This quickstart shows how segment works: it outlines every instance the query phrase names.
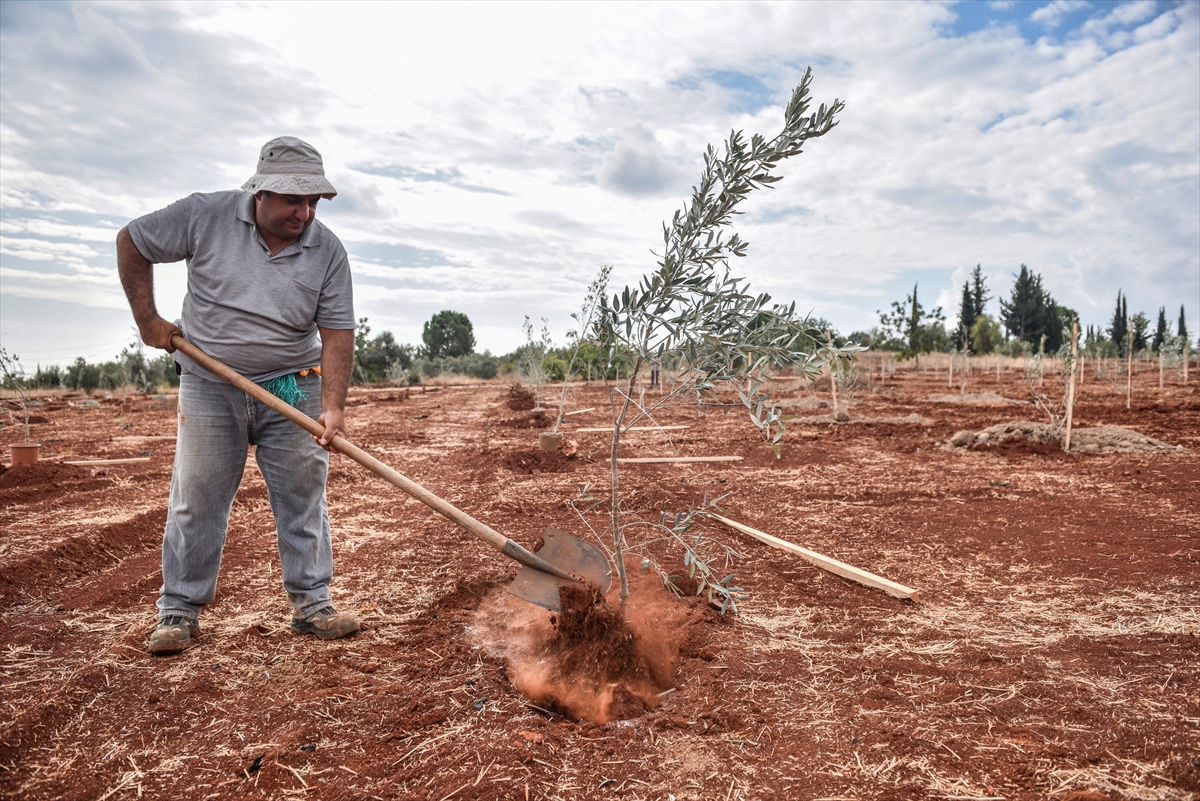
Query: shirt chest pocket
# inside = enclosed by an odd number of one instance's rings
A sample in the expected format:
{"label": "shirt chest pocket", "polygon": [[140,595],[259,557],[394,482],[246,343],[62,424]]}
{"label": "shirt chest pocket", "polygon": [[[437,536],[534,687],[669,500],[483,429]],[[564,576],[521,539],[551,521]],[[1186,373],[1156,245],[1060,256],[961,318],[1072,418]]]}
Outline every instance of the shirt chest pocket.
{"label": "shirt chest pocket", "polygon": [[296,328],[307,330],[311,328],[315,320],[316,312],[320,291],[293,280],[289,281],[281,303],[280,314],[285,321]]}

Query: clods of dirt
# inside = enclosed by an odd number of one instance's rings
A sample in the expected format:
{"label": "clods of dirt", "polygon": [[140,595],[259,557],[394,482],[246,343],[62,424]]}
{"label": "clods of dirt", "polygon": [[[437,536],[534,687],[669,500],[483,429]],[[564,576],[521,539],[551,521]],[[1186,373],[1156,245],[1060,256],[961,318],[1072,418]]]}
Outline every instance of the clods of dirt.
{"label": "clods of dirt", "polygon": [[509,452],[503,456],[503,463],[506,468],[520,474],[529,475],[534,475],[542,473],[555,473],[570,472],[575,469],[577,462],[561,451],[548,451],[537,448],[532,448]]}
{"label": "clods of dirt", "polygon": [[550,428],[553,424],[553,420],[543,412],[537,412],[527,415],[521,415],[497,421],[497,425],[503,426],[507,428],[538,430]]}
{"label": "clods of dirt", "polygon": [[1055,440],[1048,440],[1028,439],[1021,437],[1009,437],[974,443],[968,447],[974,451],[984,451],[1008,456],[1025,455],[1037,455],[1055,458],[1059,457],[1066,458],[1067,454],[1062,450],[1061,443]]}
{"label": "clods of dirt", "polygon": [[697,640],[696,631],[710,621],[706,612],[668,594],[654,578],[631,572],[631,595],[622,611],[616,584],[606,597],[593,588],[560,585],[561,612],[553,614],[501,592],[495,592],[480,606],[469,632],[491,654],[508,662],[510,681],[519,693],[537,707],[577,720],[603,723],[640,717],[659,706],[662,691],[670,687],[684,646]]}

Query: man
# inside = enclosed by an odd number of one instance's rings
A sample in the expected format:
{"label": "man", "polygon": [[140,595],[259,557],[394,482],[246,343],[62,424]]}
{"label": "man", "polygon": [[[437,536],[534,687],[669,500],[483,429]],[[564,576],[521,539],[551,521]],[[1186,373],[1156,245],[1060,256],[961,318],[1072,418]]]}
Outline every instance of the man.
{"label": "man", "polygon": [[[240,190],[194,195],[133,221],[116,236],[119,276],[144,343],[173,353],[181,377],[177,445],[162,552],[163,582],[157,604],[159,622],[148,643],[151,654],[172,654],[184,650],[199,632],[199,613],[214,597],[230,510],[243,473],[248,445],[254,445],[276,523],[283,582],[292,610],[292,629],[324,639],[337,639],[358,631],[357,619],[332,607],[328,588],[332,577],[331,535],[325,496],[329,442],[344,429],[344,409],[353,356],[355,322],[349,262],[340,240],[314,217],[318,202],[337,194],[325,177],[321,155],[303,140],[281,136],[263,146],[255,175]],[[177,334],[298,408],[325,426],[319,439],[175,350],[170,341]],[[153,264],[187,260],[187,287],[181,319],[173,323],[157,314],[153,291]]]}

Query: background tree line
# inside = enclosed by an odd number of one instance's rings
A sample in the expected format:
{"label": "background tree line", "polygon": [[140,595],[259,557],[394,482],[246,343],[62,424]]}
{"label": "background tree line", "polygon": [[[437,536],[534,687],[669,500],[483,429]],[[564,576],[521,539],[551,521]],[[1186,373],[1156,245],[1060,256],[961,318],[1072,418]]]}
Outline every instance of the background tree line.
{"label": "background tree line", "polygon": [[[868,331],[856,331],[847,338],[876,350],[900,352],[904,356],[949,351],[1017,356],[1033,353],[1054,353],[1069,344],[1071,324],[1079,321],[1078,311],[1059,304],[1044,285],[1042,276],[1022,263],[1007,298],[999,298],[999,313],[995,318],[985,312],[990,297],[980,264],[963,285],[957,319],[948,331],[942,307],[927,310],[918,300],[918,285],[901,301],[893,301],[890,311],[880,311],[880,325]],[[1128,313],[1127,298],[1119,290],[1116,309],[1107,328],[1090,325],[1082,332],[1081,345],[1090,355],[1124,356],[1131,347],[1134,353],[1180,353],[1189,336],[1183,304],[1173,333],[1164,307],[1159,309],[1157,324],[1151,331],[1150,320],[1144,312]]]}
{"label": "background tree line", "polygon": [[[1022,263],[1008,298],[1000,298],[997,319],[985,312],[991,297],[979,264],[963,286],[957,319],[948,331],[942,307],[927,308],[919,301],[918,288],[880,314],[880,326],[843,336],[825,319],[809,318],[808,326],[830,333],[836,346],[852,342],[908,356],[933,352],[962,352],[1018,356],[1041,352],[1054,353],[1067,344],[1070,327],[1080,317],[1075,310],[1057,303],[1038,274]],[[616,380],[630,365],[624,354],[604,354],[597,340],[571,332],[562,346],[553,345],[546,330],[541,340],[529,340],[512,352],[497,357],[488,351],[476,352],[472,322],[464,313],[444,309],[423,325],[421,345],[399,344],[389,330],[372,337],[368,317],[358,321],[352,382],[362,384],[412,384],[447,373],[485,379],[520,371],[521,366],[537,361],[546,380],[561,381],[573,359],[573,378]],[[148,359],[140,342],[134,341],[113,360],[91,364],[81,357],[66,367],[38,365],[23,381],[26,388],[65,389],[89,393],[130,387],[146,394],[179,385],[173,358],[164,352]],[[1108,326],[1087,325],[1080,346],[1091,356],[1124,357],[1130,352],[1181,355],[1190,335],[1182,304],[1173,331],[1165,307],[1160,307],[1155,325],[1144,312],[1128,313],[1128,299],[1121,289]],[[12,379],[5,379],[5,387],[11,389]]]}

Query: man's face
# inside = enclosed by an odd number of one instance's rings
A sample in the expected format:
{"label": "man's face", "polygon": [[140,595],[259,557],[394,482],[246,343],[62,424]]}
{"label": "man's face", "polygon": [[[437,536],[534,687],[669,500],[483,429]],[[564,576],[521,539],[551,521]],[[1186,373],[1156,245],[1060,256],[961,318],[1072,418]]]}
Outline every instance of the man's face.
{"label": "man's face", "polygon": [[256,192],[256,223],[260,230],[283,239],[293,239],[299,237],[315,220],[317,203],[320,199],[320,195],[286,195],[265,191]]}

